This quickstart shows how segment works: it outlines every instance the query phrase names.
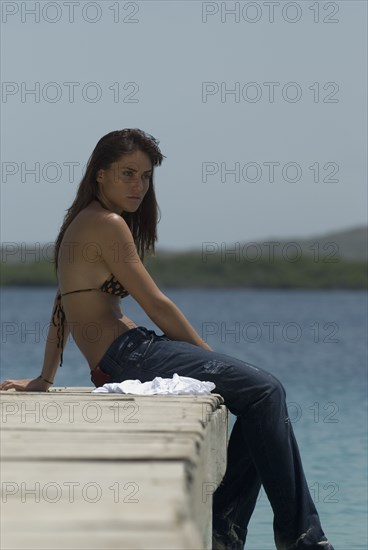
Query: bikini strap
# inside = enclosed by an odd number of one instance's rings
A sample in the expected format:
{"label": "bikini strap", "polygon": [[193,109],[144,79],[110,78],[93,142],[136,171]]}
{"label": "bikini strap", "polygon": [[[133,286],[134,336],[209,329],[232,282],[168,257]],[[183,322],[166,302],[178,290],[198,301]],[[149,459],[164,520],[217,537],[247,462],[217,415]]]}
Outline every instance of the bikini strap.
{"label": "bikini strap", "polygon": [[87,289],[83,289],[71,291],[61,294],[59,295],[62,297],[71,294],[75,293],[88,292],[86,291],[100,290],[100,288],[91,288]]}
{"label": "bikini strap", "polygon": [[[64,334],[65,313],[62,306],[61,299],[62,295],[59,293],[57,297],[56,304],[53,312],[52,321],[53,325],[57,328],[57,349],[61,349],[60,362],[59,366],[61,367],[63,363],[63,350]],[[57,319],[57,322],[55,322],[55,315]]]}
{"label": "bikini strap", "polygon": [[[57,348],[61,349],[60,362],[59,366],[61,367],[63,363],[63,353],[65,330],[65,326],[64,328],[66,318],[65,313],[62,306],[61,298],[66,295],[74,293],[87,292],[87,291],[100,290],[97,288],[91,288],[89,289],[82,289],[68,292],[63,294],[59,293],[57,296],[56,304],[53,312],[52,321],[53,325],[57,328]],[[55,322],[55,317],[56,315],[57,322]]]}

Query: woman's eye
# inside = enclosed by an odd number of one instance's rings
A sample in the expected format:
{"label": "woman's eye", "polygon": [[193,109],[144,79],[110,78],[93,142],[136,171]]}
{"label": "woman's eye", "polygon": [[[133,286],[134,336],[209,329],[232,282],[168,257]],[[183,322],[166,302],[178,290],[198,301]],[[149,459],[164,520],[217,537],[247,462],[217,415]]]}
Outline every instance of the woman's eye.
{"label": "woman's eye", "polygon": [[[134,173],[132,171],[126,170],[127,171],[123,171],[122,174],[125,177],[134,177]],[[147,174],[143,176],[144,179],[150,181],[151,174]]]}

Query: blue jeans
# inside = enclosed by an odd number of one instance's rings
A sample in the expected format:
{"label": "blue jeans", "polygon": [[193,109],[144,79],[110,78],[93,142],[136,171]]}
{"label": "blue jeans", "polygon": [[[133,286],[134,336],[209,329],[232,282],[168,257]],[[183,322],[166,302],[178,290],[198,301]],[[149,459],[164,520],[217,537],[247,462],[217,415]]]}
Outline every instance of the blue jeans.
{"label": "blue jeans", "polygon": [[273,527],[277,550],[334,550],[324,535],[316,509],[311,497],[304,474],[299,452],[286,406],[284,386],[273,375],[253,365],[224,354],[209,351],[186,342],[172,340],[144,327],[137,327],[126,332],[113,342],[92,374],[91,379],[97,386],[107,382],[119,382],[129,379],[139,379],[142,383],[158,377],[171,378],[175,373],[204,381],[215,382],[216,388],[212,391],[221,395],[227,407],[237,418],[230,436],[227,453],[228,460],[226,474],[213,496],[213,549],[242,550],[246,539],[248,523],[253,512],[260,489],[262,484],[272,507],[274,515]]}

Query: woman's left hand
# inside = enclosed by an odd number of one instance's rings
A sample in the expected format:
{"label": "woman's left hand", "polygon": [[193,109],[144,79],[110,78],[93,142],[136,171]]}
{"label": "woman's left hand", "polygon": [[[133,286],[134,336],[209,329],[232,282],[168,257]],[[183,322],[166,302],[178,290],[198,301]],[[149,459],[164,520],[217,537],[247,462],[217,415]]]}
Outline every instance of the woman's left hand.
{"label": "woman's left hand", "polygon": [[51,385],[39,377],[35,379],[11,380],[6,380],[0,384],[0,391],[4,391],[12,389],[19,391],[25,391],[46,392]]}

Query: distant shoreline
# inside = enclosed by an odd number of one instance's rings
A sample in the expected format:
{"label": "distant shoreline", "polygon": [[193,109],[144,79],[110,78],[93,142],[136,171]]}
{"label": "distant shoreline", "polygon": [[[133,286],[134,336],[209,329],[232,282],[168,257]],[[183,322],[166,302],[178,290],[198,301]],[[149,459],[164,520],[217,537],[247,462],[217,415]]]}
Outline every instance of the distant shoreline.
{"label": "distant shoreline", "polygon": [[[368,288],[367,271],[367,237],[368,231],[365,225],[348,230],[312,237],[308,239],[269,239],[262,242],[237,243],[203,242],[201,248],[183,251],[156,250],[156,255],[147,257],[145,264],[148,271],[159,287],[172,288],[198,288],[303,289],[343,289],[362,290]],[[0,286],[57,286],[55,273],[53,257],[54,253],[53,243],[35,243],[27,245],[23,243],[4,243],[1,247],[1,259]]]}
{"label": "distant shoreline", "polygon": [[[256,261],[239,261],[235,258],[230,257],[223,261],[220,256],[213,255],[204,262],[200,254],[194,253],[147,258],[146,265],[148,271],[159,287],[172,288],[199,288],[214,289],[218,288],[283,289],[343,289],[362,290],[368,288],[367,265],[366,261],[352,261],[340,260],[332,262],[322,258],[318,262],[309,257],[302,258],[297,261],[289,261],[283,258],[275,258],[270,261],[263,259]],[[2,262],[1,267],[0,287],[19,286],[31,286],[38,287],[43,286],[56,287],[57,281],[54,270],[54,264],[50,262],[18,263],[8,263]]]}

